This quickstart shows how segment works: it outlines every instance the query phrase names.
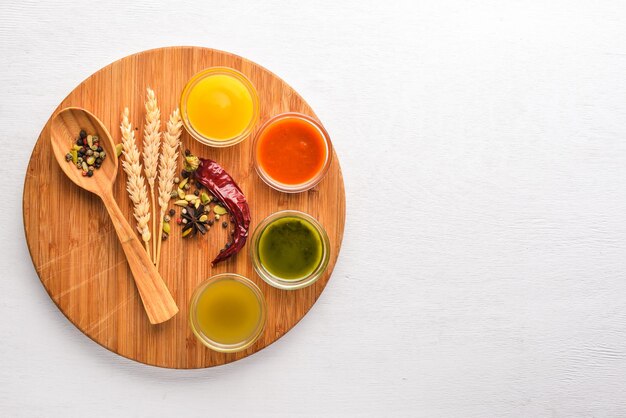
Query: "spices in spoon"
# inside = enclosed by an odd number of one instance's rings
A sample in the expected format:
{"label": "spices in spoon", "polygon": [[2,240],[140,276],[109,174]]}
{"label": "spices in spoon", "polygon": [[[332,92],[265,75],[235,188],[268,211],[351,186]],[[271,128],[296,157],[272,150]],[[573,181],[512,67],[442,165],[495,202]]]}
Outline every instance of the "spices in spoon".
{"label": "spices in spoon", "polygon": [[88,135],[86,131],[81,129],[75,143],[65,157],[66,161],[71,162],[76,165],[77,168],[81,170],[84,177],[92,177],[95,169],[99,169],[106,157],[106,153],[100,145],[98,136],[94,135]]}

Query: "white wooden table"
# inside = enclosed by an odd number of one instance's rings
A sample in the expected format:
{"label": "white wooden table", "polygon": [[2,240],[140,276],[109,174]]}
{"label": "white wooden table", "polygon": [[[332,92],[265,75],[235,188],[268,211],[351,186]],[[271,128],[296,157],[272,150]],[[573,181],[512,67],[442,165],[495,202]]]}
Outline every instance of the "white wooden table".
{"label": "white wooden table", "polygon": [[[177,8],[173,1],[0,1],[0,187],[2,222],[0,240],[0,417],[375,416],[472,417],[605,417],[626,416],[626,4],[622,1],[381,1],[251,2],[198,0]],[[333,278],[310,314],[280,341],[252,357],[224,367],[195,371],[174,371],[143,366],[110,353],[81,334],[55,307],[39,282],[25,244],[21,210],[22,188],[27,162],[40,129],[60,100],[79,82],[109,62],[139,50],[168,45],[198,45],[227,50],[254,60],[282,77],[308,100],[332,135],[344,172],[347,192],[347,221],[343,247]]]}

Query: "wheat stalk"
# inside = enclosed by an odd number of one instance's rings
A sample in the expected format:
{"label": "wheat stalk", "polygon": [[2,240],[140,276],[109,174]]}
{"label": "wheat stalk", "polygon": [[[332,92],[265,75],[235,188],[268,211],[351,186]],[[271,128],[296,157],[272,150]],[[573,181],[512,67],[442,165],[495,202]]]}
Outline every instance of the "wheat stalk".
{"label": "wheat stalk", "polygon": [[[158,189],[159,193],[160,217],[160,227],[159,231],[162,231],[163,227],[165,213],[170,199],[174,183],[174,178],[177,167],[179,140],[182,130],[182,124],[179,109],[175,109],[172,113],[167,124],[167,129],[163,136],[163,144],[161,154],[159,158]],[[160,259],[162,240],[162,236],[158,241],[155,259],[155,263],[158,267]]]}
{"label": "wheat stalk", "polygon": [[129,121],[129,109],[125,108],[122,114],[122,122],[120,126],[122,136],[122,140],[124,160],[122,162],[123,169],[127,176],[127,189],[130,198],[134,205],[134,216],[137,222],[137,229],[140,234],[149,255],[150,251],[149,243],[151,236],[149,227],[150,215],[150,209],[144,177],[141,172],[142,168],[140,161],[140,155],[136,144],[135,137],[132,125]]}
{"label": "wheat stalk", "polygon": [[156,255],[157,227],[155,196],[155,182],[157,175],[157,171],[160,143],[161,143],[160,122],[160,112],[155,94],[152,89],[147,88],[147,97],[145,105],[146,114],[145,119],[143,145],[143,154],[144,170],[149,187],[151,196],[152,220],[152,232],[155,239],[153,241],[153,254]]}

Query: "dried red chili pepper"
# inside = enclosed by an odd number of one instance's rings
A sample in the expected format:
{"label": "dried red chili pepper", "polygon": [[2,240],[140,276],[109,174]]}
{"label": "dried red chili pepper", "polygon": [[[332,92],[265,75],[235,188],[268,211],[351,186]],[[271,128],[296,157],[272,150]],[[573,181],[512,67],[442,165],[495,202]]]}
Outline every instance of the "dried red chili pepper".
{"label": "dried red chili pepper", "polygon": [[222,250],[212,262],[213,267],[220,262],[225,260],[234,255],[242,249],[247,240],[250,221],[250,213],[248,204],[245,196],[231,176],[215,161],[196,157],[186,152],[185,155],[186,165],[185,170],[192,173],[195,180],[205,187],[225,206],[234,222],[234,231],[232,243]]}

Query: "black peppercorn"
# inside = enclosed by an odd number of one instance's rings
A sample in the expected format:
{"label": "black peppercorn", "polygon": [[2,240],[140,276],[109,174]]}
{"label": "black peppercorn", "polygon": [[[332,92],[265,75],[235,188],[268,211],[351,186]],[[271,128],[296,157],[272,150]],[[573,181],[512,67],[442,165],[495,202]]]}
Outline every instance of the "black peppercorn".
{"label": "black peppercorn", "polygon": [[199,190],[195,190],[194,193],[195,196],[199,196],[200,195],[200,191]]}
{"label": "black peppercorn", "polygon": [[93,175],[93,171],[88,171],[87,174],[88,177],[92,177]]}
{"label": "black peppercorn", "polygon": [[81,129],[79,135],[80,135],[80,139],[84,139],[88,136],[87,135],[86,131]]}
{"label": "black peppercorn", "polygon": [[222,226],[223,228],[227,228],[228,226],[228,222],[224,221],[223,223],[222,221]]}
{"label": "black peppercorn", "polygon": [[169,215],[171,216],[174,216],[176,213],[174,209],[170,209],[169,211]]}

